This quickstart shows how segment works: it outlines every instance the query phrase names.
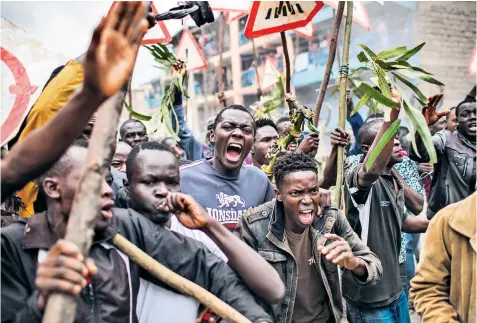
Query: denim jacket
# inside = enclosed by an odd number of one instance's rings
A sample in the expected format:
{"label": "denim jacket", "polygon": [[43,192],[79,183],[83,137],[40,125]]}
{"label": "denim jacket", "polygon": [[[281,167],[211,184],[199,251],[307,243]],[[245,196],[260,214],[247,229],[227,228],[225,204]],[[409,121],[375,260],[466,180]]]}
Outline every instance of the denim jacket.
{"label": "denim jacket", "polygon": [[[282,302],[270,306],[264,305],[265,309],[269,311],[274,317],[274,323],[291,323],[296,295],[298,274],[295,259],[288,244],[285,231],[283,204],[275,199],[251,210],[241,217],[234,233],[238,236],[272,265],[276,269],[285,285],[286,293]],[[380,261],[359,238],[353,231],[345,217],[335,208],[326,208],[322,217],[316,217],[310,229],[313,251],[316,267],[320,274],[328,297],[328,305],[335,321],[340,323],[343,316],[342,296],[337,265],[327,261],[317,250],[317,246],[327,244],[324,235],[325,231],[336,234],[342,237],[349,243],[354,255],[364,260],[368,275],[365,281],[353,275],[359,284],[374,284],[382,278],[382,267]]]}

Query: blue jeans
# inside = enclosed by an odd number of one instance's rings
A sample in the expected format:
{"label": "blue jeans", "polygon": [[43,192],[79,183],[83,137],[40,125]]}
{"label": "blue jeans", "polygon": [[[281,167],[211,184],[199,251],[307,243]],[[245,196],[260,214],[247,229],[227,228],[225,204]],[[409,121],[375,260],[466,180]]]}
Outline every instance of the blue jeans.
{"label": "blue jeans", "polygon": [[350,323],[411,323],[410,318],[407,298],[404,289],[401,296],[395,301],[387,306],[378,308],[362,308],[354,306],[353,304],[347,303],[347,318]]}

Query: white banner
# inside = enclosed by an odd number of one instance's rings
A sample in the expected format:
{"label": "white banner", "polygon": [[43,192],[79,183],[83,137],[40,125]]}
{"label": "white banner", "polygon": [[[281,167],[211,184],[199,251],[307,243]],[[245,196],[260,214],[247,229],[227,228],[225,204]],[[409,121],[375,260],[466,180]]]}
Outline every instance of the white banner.
{"label": "white banner", "polygon": [[7,20],[2,17],[1,24],[1,55],[2,65],[1,73],[2,77],[1,92],[2,96],[1,113],[2,122],[1,135],[1,144],[2,146],[10,139],[15,136],[23,120],[38,97],[54,69],[67,63],[68,58],[47,48],[39,41],[29,36],[22,30]]}

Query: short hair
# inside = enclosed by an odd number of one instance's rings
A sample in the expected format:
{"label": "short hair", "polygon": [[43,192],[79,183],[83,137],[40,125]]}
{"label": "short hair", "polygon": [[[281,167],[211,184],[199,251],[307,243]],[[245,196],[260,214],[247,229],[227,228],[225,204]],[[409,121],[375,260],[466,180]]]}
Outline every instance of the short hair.
{"label": "short hair", "polygon": [[263,127],[268,126],[272,127],[273,128],[278,132],[278,130],[276,124],[271,119],[267,118],[260,118],[255,121],[256,129],[257,130]]}
{"label": "short hair", "polygon": [[134,147],[129,154],[127,159],[126,162],[126,173],[128,181],[130,181],[132,177],[132,166],[140,152],[146,150],[150,150],[165,151],[171,153],[174,157],[176,159],[174,154],[170,148],[168,146],[161,142],[149,141],[151,142],[147,142],[141,143],[135,146]]}
{"label": "short hair", "polygon": [[282,117],[277,120],[275,124],[276,124],[277,128],[279,124],[286,122],[291,122],[291,121],[290,117],[286,116],[284,117]]}
{"label": "short hair", "polygon": [[278,158],[273,168],[273,173],[277,188],[283,183],[285,176],[289,174],[294,172],[305,171],[312,171],[318,174],[317,168],[317,164],[314,158],[304,153],[288,153]]}
{"label": "short hair", "polygon": [[84,139],[76,139],[73,143],[52,167],[39,178],[40,185],[46,177],[61,177],[67,174],[70,170],[74,163],[71,157],[70,150],[75,147],[78,148],[87,149],[89,142]]}
{"label": "short hair", "polygon": [[124,135],[125,129],[124,131],[125,126],[131,123],[138,123],[142,125],[145,130],[147,129],[146,127],[140,120],[136,119],[129,119],[124,122],[123,123],[120,127],[120,135],[121,139],[124,139]]}
{"label": "short hair", "polygon": [[384,118],[384,112],[380,111],[376,111],[376,112],[370,114],[366,120],[366,121],[370,120],[368,121],[375,119],[379,119]]}
{"label": "short hair", "polygon": [[242,111],[247,113],[251,116],[252,120],[252,125],[255,131],[255,121],[253,117],[253,116],[248,109],[241,105],[233,104],[231,105],[229,105],[220,111],[215,118],[212,129],[214,132],[219,122],[222,121],[222,115],[225,111],[230,110],[237,110]]}
{"label": "short hair", "polygon": [[375,134],[370,133],[370,130],[377,126],[382,124],[384,121],[384,119],[378,118],[374,118],[366,121],[361,127],[358,132],[357,139],[358,139],[358,143],[360,146],[364,143],[366,142],[372,137],[374,141]]}

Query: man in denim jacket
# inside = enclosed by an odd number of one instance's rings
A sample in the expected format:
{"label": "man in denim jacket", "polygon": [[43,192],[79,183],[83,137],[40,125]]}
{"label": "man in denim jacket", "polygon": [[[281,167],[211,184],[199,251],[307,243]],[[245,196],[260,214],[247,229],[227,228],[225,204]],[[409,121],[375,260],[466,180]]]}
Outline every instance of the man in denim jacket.
{"label": "man in denim jacket", "polygon": [[382,277],[382,268],[379,259],[365,246],[354,232],[345,217],[334,208],[327,208],[322,213],[319,204],[320,197],[315,159],[301,152],[284,156],[275,163],[274,172],[277,188],[275,192],[276,199],[251,210],[241,218],[235,232],[239,237],[264,257],[277,271],[285,284],[286,294],[282,302],[266,308],[274,317],[276,323],[302,322],[341,322],[343,311],[342,297],[338,272],[338,265],[352,273],[357,282],[361,284],[375,284]]}

